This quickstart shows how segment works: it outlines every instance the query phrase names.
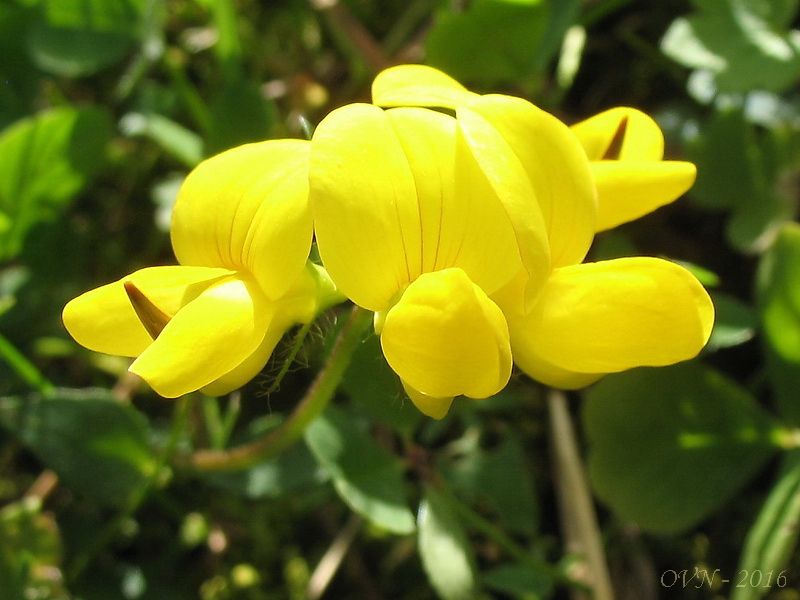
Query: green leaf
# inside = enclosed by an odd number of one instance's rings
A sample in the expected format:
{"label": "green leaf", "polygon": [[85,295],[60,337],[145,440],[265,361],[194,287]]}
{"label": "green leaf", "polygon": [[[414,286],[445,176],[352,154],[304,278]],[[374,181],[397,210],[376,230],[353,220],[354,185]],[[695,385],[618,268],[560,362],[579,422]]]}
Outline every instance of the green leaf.
{"label": "green leaf", "polygon": [[155,113],[129,113],[121,120],[121,127],[126,135],[143,135],[153,140],[165,151],[181,161],[186,167],[193,168],[203,159],[203,143],[200,136],[165,116]]}
{"label": "green leaf", "polygon": [[426,485],[418,516],[418,544],[421,561],[430,582],[442,600],[473,600],[476,596],[475,592],[476,584],[474,562],[469,541],[446,496],[432,486]]}
{"label": "green leaf", "polygon": [[582,416],[588,440],[590,478],[597,495],[624,519],[650,532],[673,533],[685,530],[702,520],[740,489],[777,450],[777,425],[758,406],[748,392],[720,374],[699,364],[690,362],[663,368],[643,368],[607,377],[589,392]]}
{"label": "green leaf", "polygon": [[797,544],[800,529],[797,525],[800,520],[800,454],[796,451],[787,457],[780,474],[778,480],[770,492],[756,520],[748,533],[737,573],[772,573],[775,578],[763,579],[763,585],[735,586],[732,591],[731,600],[757,600],[772,591],[772,587],[784,587],[776,579],[782,574],[791,574],[787,569],[793,551]]}
{"label": "green leaf", "polygon": [[0,214],[5,214],[6,228],[0,228],[0,260],[12,257],[20,251],[26,233],[36,222],[54,219],[66,205],[88,182],[101,167],[105,159],[105,151],[112,135],[111,119],[107,111],[99,108],[83,109],[62,108],[48,111],[36,116],[19,121],[0,134]]}
{"label": "green leaf", "polygon": [[797,401],[797,391],[800,384],[800,224],[790,223],[783,227],[772,246],[763,256],[758,268],[756,289],[758,311],[764,338],[770,380],[776,395],[777,405],[784,418],[796,425],[800,425],[800,405]]}
{"label": "green leaf", "polygon": [[119,506],[125,503],[135,489],[144,484],[156,467],[156,457],[148,442],[148,425],[143,416],[130,405],[119,403],[105,390],[58,390],[54,395],[45,397],[36,394],[25,398],[12,397],[0,398],[0,425],[22,440],[47,468],[52,469],[69,488],[103,505]]}
{"label": "green leaf", "polygon": [[[662,40],[661,47],[663,52],[685,66],[714,72],[717,89],[723,93],[748,92],[754,89],[781,91],[794,83],[800,68],[800,38],[796,33],[786,30],[791,9],[787,2],[767,3],[757,0],[696,0],[697,11],[691,17],[675,19]],[[770,10],[769,4],[775,4],[775,10]]]}
{"label": "green leaf", "polygon": [[63,590],[60,578],[53,576],[52,571],[60,568],[62,553],[61,540],[55,520],[52,515],[41,512],[40,501],[30,498],[7,505],[0,510],[0,597],[10,599],[35,598],[47,598],[55,600],[65,600],[68,596]]}
{"label": "green leaf", "polygon": [[44,71],[67,77],[76,77],[90,75],[120,60],[134,45],[138,37],[142,6],[141,0],[42,0],[43,11],[42,18],[33,28],[29,40],[30,53],[37,65]]}
{"label": "green leaf", "polygon": [[456,443],[454,449],[459,455],[451,462],[440,465],[448,478],[461,493],[460,495],[472,503],[481,502],[489,506],[508,530],[523,534],[532,534],[537,531],[539,507],[535,497],[531,475],[525,461],[525,450],[517,436],[510,431],[504,434],[496,447],[489,450],[482,449],[478,435],[467,435]]}
{"label": "green leaf", "polygon": [[211,119],[210,129],[204,153],[209,156],[245,143],[262,141],[270,137],[275,119],[275,106],[264,94],[257,84],[241,78],[224,82],[213,98],[209,106]]}
{"label": "green leaf", "polygon": [[36,16],[36,10],[9,3],[0,3],[0,66],[0,130],[15,120],[29,114],[39,91],[41,75],[29,58],[26,46],[27,32]]}
{"label": "green leaf", "polygon": [[510,565],[502,566],[482,575],[481,581],[486,586],[521,599],[534,600],[550,597],[554,583],[551,577],[531,569],[529,565],[517,563]]}
{"label": "green leaf", "polygon": [[211,472],[203,474],[203,478],[220,487],[238,495],[251,499],[278,498],[294,491],[306,489],[326,481],[326,474],[322,471],[307,447],[301,444],[296,444],[280,454],[277,458],[265,461],[245,470],[226,472]]}
{"label": "green leaf", "polygon": [[[475,0],[464,12],[456,13],[444,9],[440,11],[426,42],[426,60],[430,65],[441,69],[460,81],[491,85],[496,83],[529,79],[537,75],[541,66],[536,54],[547,33],[549,13],[549,4],[538,0],[516,1],[508,0]],[[553,52],[557,47],[549,38],[547,52]]]}
{"label": "green leaf", "polygon": [[716,313],[714,327],[706,349],[710,351],[737,346],[753,339],[756,333],[757,325],[757,318],[753,308],[732,296],[718,292],[712,295]]}
{"label": "green leaf", "polygon": [[382,354],[379,337],[371,334],[357,349],[343,378],[340,388],[347,394],[357,407],[359,412],[363,412],[400,431],[410,435],[425,418],[407,397],[397,376],[388,365]]}
{"label": "green leaf", "polygon": [[781,225],[791,219],[794,213],[792,197],[781,189],[780,168],[788,157],[779,150],[778,131],[768,130],[758,137],[753,126],[747,123],[741,108],[731,107],[718,110],[710,120],[704,124],[698,135],[686,145],[688,157],[697,165],[698,178],[690,196],[707,208],[726,208],[732,212],[726,233],[732,245],[743,252],[755,252],[763,250],[770,242]]}
{"label": "green leaf", "polygon": [[414,530],[414,518],[409,508],[405,497],[402,466],[400,460],[376,444],[373,439],[360,428],[353,417],[329,406],[324,414],[313,421],[305,431],[305,441],[319,463],[331,477],[338,494],[352,509],[380,527],[398,534],[408,534]]}

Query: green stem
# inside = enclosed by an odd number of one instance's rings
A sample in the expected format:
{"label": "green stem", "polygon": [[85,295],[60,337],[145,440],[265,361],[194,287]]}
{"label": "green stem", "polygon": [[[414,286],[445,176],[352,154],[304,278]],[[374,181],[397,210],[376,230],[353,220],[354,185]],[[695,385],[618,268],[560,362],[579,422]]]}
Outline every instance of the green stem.
{"label": "green stem", "polygon": [[55,388],[31,362],[6,338],[0,333],[0,355],[19,376],[23,380],[28,384],[43,394],[47,394],[53,391]]}
{"label": "green stem", "polygon": [[604,553],[602,540],[587,480],[584,466],[581,460],[575,434],[564,393],[558,390],[549,390],[548,403],[550,411],[554,469],[563,530],[568,553],[578,556],[585,569],[584,584],[593,591],[588,596],[575,589],[574,594],[580,594],[580,598],[590,597],[594,600],[614,600],[614,595]]}
{"label": "green stem", "polygon": [[266,392],[267,396],[268,395],[278,390],[283,379],[295,360],[308,334],[314,325],[314,320],[310,320],[308,323],[304,324],[295,337],[292,347],[288,355],[284,361],[279,372]]}
{"label": "green stem", "polygon": [[105,525],[95,537],[88,549],[77,557],[67,575],[67,580],[73,582],[78,579],[90,563],[112,540],[119,530],[122,524],[137,511],[150,492],[158,483],[162,476],[163,471],[175,450],[182,434],[185,430],[190,404],[190,397],[184,396],[176,401],[173,420],[168,441],[163,450],[159,455],[151,471],[141,485],[134,490],[124,508],[109,522]]}
{"label": "green stem", "polygon": [[332,398],[351,360],[353,354],[361,343],[364,335],[372,321],[372,313],[354,306],[347,321],[340,331],[326,364],[292,414],[284,423],[249,444],[226,450],[200,450],[191,454],[176,457],[176,466],[204,471],[212,471],[245,469],[259,462],[275,457],[298,440],[302,435],[309,423],[321,413]]}

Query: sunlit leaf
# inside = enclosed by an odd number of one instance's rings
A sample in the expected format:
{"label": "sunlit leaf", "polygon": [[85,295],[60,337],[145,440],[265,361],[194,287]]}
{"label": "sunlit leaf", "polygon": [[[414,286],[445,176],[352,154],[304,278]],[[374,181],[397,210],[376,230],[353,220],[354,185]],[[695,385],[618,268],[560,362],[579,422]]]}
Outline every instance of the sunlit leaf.
{"label": "sunlit leaf", "polygon": [[797,401],[797,391],[800,387],[800,225],[791,222],[783,228],[770,249],[764,255],[759,266],[757,282],[757,304],[766,347],[770,381],[776,394],[777,404],[784,417],[796,425],[800,424],[800,405]]}
{"label": "sunlit leaf", "polygon": [[683,363],[672,367],[639,369],[607,377],[589,391],[582,416],[588,438],[590,479],[597,495],[621,517],[648,531],[673,534],[695,525],[732,496],[777,451],[776,424],[758,406],[748,392],[720,374],[697,363]]}
{"label": "sunlit leaf", "polygon": [[424,497],[419,509],[418,520],[418,543],[420,556],[425,571],[432,585],[442,600],[471,600],[475,598],[476,589],[474,559],[471,546],[463,529],[446,496],[429,484],[425,489]]}
{"label": "sunlit leaf", "polygon": [[536,0],[522,1],[500,0],[475,0],[464,12],[456,13],[446,9],[440,11],[426,42],[426,60],[431,65],[462,81],[489,84],[501,81],[512,81],[529,78],[536,74],[540,66],[537,56],[537,51],[548,29],[549,3]]}
{"label": "sunlit leaf", "polygon": [[338,493],[351,508],[382,528],[401,534],[407,534],[414,530],[414,518],[408,506],[404,490],[403,473],[400,461],[380,446],[360,428],[353,417],[329,407],[326,412],[311,423],[305,433],[306,443],[319,463],[331,477]]}
{"label": "sunlit leaf", "polygon": [[779,91],[791,85],[800,71],[800,33],[786,30],[788,18],[792,13],[791,2],[763,2],[756,0],[718,1],[695,0],[697,11],[690,17],[675,19],[662,40],[662,50],[669,56],[688,67],[708,70],[714,73],[719,92],[746,92],[756,89]]}
{"label": "sunlit leaf", "polygon": [[37,116],[19,121],[0,133],[0,214],[4,215],[5,228],[0,228],[0,259],[11,257],[18,253],[28,230],[37,222],[55,218],[66,205],[104,164],[106,147],[112,135],[112,128],[108,111],[98,108],[79,109],[63,108],[50,110]]}
{"label": "sunlit leaf", "polygon": [[44,397],[38,396],[0,398],[0,426],[17,436],[46,466],[56,472],[63,483],[74,491],[104,505],[120,505],[127,501],[133,491],[144,483],[156,467],[156,458],[148,440],[148,426],[143,416],[131,406],[114,400],[108,392],[97,390],[59,390],[56,395]]}

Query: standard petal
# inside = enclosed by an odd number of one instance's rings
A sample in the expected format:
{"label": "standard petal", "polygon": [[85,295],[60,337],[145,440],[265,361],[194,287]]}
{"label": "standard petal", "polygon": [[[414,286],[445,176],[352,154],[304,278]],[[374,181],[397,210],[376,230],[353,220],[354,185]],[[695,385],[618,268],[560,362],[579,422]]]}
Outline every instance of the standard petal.
{"label": "standard petal", "polygon": [[454,108],[465,103],[478,95],[469,91],[455,80],[435,68],[423,65],[398,65],[384,70],[377,75],[372,86],[372,95],[373,103],[379,106],[410,106]]}
{"label": "standard petal", "polygon": [[416,185],[402,145],[388,116],[379,107],[363,104],[353,104],[333,111],[317,126],[312,143],[310,179],[312,208],[319,251],[330,276],[342,292],[362,307],[375,311],[383,309],[395,293],[419,274],[422,248]]}
{"label": "standard petal", "polygon": [[[616,107],[589,118],[574,125],[570,128],[579,141],[591,162],[611,158],[622,160],[634,159],[659,161],[663,158],[664,144],[663,134],[655,121],[645,113],[629,107]],[[610,148],[615,156],[608,156]],[[623,139],[616,139],[620,134]]]}
{"label": "standard petal", "polygon": [[692,186],[696,178],[696,168],[694,164],[682,161],[658,161],[621,160],[591,162],[591,166],[598,192],[598,214],[597,231],[602,231],[638,218],[677,199]]}
{"label": "standard petal", "polygon": [[172,266],[144,268],[117,281],[89,291],[74,299],[65,306],[62,317],[66,329],[78,343],[91,350],[108,354],[133,357],[142,353],[153,341],[137,315],[124,288],[125,281],[130,281],[153,303],[168,316],[174,316],[180,308],[195,298],[212,284],[232,274],[230,270],[215,268]]}
{"label": "standard petal", "polygon": [[304,267],[310,248],[312,236],[312,222],[308,196],[308,164],[310,145],[307,141],[285,139],[244,145],[219,154],[201,163],[187,177],[180,190],[173,214],[171,229],[173,248],[180,263],[187,265],[218,266],[236,270],[245,269],[254,275],[264,291],[270,298],[277,298],[285,292]]}
{"label": "standard petal", "polygon": [[489,196],[489,189],[494,191],[510,224],[515,237],[521,263],[528,275],[528,283],[524,294],[529,301],[536,297],[551,267],[547,228],[531,182],[517,155],[507,142],[489,122],[480,115],[467,109],[458,109],[459,134],[458,145],[460,171],[457,178],[459,190],[466,198],[474,195]]}
{"label": "standard petal", "polygon": [[381,344],[388,363],[407,385],[423,394],[436,398],[446,398],[463,395],[475,398],[486,398],[500,391],[508,381],[511,371],[511,357],[507,326],[502,312],[462,270],[453,268],[422,275],[407,288],[398,302],[387,313],[381,335]]}
{"label": "standard petal", "polygon": [[597,374],[616,372],[639,366],[664,366],[694,357],[707,342],[714,321],[714,308],[706,291],[690,272],[677,264],[664,260],[646,257],[634,257],[565,267],[554,271],[534,309],[524,317],[514,316],[510,320],[512,342],[515,353],[533,355],[559,369],[578,373]]}
{"label": "standard petal", "polygon": [[[586,155],[567,126],[556,118],[523,99],[501,95],[487,95],[478,98],[469,104],[469,110],[459,110],[457,114],[480,163],[489,171],[489,162],[496,159],[491,152],[491,144],[488,152],[478,152],[486,145],[476,138],[479,131],[485,132],[485,127],[478,128],[479,123],[472,115],[479,115],[497,131],[516,155],[528,176],[547,229],[550,248],[550,259],[554,267],[578,263],[583,259],[593,240],[596,218],[596,194]],[[511,210],[510,215],[517,220],[516,211]]]}
{"label": "standard petal", "polygon": [[466,149],[453,118],[438,112],[420,108],[399,108],[386,111],[401,141],[415,181],[421,237],[421,264],[413,275],[453,267],[462,268],[473,282],[489,294],[505,283],[520,267],[519,252],[511,223],[502,205],[478,164]]}
{"label": "standard petal", "polygon": [[261,345],[274,314],[274,303],[264,296],[255,280],[231,277],[213,285],[181,309],[168,324],[159,336],[131,365],[130,370],[144,379],[158,393],[166,397],[177,397],[204,387],[230,372],[248,359]]}
{"label": "standard petal", "polygon": [[453,397],[439,398],[427,395],[409,386],[406,382],[402,382],[405,391],[416,407],[424,414],[435,419],[442,419],[448,413],[454,399]]}

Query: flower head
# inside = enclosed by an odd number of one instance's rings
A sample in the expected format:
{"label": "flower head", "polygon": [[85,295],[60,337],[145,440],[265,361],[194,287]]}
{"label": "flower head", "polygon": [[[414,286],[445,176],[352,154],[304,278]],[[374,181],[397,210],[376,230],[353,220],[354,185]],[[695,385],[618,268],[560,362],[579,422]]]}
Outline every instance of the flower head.
{"label": "flower head", "polygon": [[171,230],[172,245],[180,266],[149,267],[79,296],[66,305],[62,316],[68,332],[82,345],[99,352],[136,358],[130,368],[163,396],[174,397],[199,389],[212,395],[224,394],[244,384],[262,368],[284,331],[293,324],[310,320],[318,307],[325,273],[307,263],[312,235],[312,223],[308,200],[308,143],[300,140],[279,140],[240,146],[204,161],[190,173],[181,188],[174,209]]}
{"label": "flower head", "polygon": [[[704,288],[688,270],[666,260],[642,257],[581,264],[596,232],[635,219],[677,198],[692,185],[695,175],[694,164],[678,161],[663,161],[663,135],[653,120],[631,108],[613,109],[572,127],[572,141],[561,136],[555,119],[523,100],[501,95],[478,96],[434,68],[405,64],[380,73],[373,84],[373,101],[380,106],[434,106],[455,110],[460,122],[475,113],[481,117],[486,130],[496,134],[493,143],[485,145],[485,159],[478,162],[495,189],[520,183],[507,181],[508,173],[496,172],[489,156],[496,147],[510,148],[521,164],[533,192],[514,201],[538,205],[543,216],[550,248],[550,263],[543,272],[521,271],[505,286],[491,295],[507,319],[514,360],[530,376],[557,387],[576,388],[589,384],[605,374],[644,365],[663,366],[694,357],[707,342],[714,321],[714,308]],[[589,163],[588,171],[574,156],[576,141]],[[523,210],[508,212],[512,219],[525,219]],[[524,229],[524,224],[514,223],[515,230]]]}

